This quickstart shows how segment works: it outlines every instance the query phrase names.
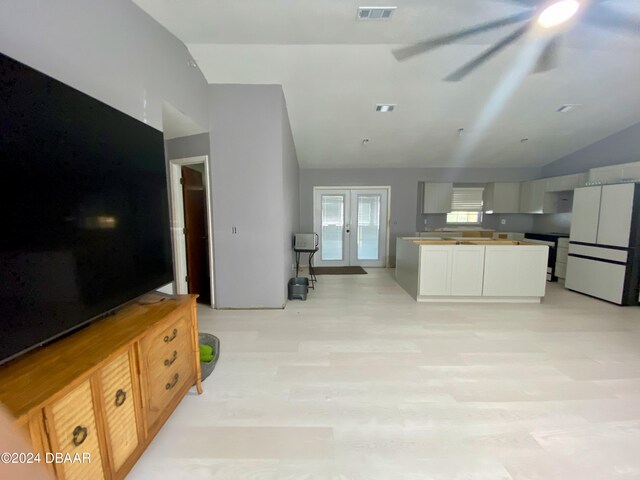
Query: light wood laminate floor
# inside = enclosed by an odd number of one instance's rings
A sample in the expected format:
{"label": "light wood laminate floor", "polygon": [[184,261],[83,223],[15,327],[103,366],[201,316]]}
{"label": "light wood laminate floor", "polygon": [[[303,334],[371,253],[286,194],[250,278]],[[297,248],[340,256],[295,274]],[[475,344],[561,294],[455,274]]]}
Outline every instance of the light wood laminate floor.
{"label": "light wood laminate floor", "polygon": [[622,308],[564,290],[559,284],[548,284],[546,301],[539,305],[416,304],[394,281],[393,270],[369,269],[369,275],[322,276],[306,302],[290,301],[284,311],[217,311],[199,307],[200,329],[220,336],[222,356],[216,370],[204,383],[204,394],[198,397],[192,390],[131,472],[130,479],[303,480],[504,480],[597,480],[640,479],[640,307]]}

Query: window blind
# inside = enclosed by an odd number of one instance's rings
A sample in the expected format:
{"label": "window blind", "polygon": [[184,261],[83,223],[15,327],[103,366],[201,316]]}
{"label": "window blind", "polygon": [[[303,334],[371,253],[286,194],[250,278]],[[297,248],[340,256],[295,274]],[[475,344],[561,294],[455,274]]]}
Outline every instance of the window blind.
{"label": "window blind", "polygon": [[483,188],[459,187],[461,188],[454,187],[453,190],[452,211],[481,212],[483,204]]}

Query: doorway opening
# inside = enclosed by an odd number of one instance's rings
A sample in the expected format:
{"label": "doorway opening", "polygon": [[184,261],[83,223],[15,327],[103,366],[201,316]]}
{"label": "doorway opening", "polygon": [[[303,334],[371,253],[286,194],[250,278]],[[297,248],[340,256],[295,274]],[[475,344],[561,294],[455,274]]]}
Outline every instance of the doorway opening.
{"label": "doorway opening", "polygon": [[317,266],[344,266],[387,267],[389,235],[388,222],[390,195],[390,187],[314,187],[314,230],[319,236],[319,250],[314,259]]}
{"label": "doorway opening", "polygon": [[214,283],[211,202],[211,196],[208,155],[169,160],[169,171],[171,191],[171,233],[175,263],[175,286],[177,294],[199,294],[198,303],[215,306]]}

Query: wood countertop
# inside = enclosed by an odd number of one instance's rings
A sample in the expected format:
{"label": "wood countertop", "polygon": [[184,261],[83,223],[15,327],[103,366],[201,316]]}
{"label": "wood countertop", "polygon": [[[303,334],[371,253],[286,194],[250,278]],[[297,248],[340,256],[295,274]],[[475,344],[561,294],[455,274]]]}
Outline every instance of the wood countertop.
{"label": "wood countertop", "polygon": [[479,245],[492,246],[490,245],[499,246],[544,246],[537,243],[523,241],[513,240],[486,239],[482,240],[458,238],[459,239],[449,238],[443,238],[441,239],[435,239],[413,240],[411,241],[417,245]]}

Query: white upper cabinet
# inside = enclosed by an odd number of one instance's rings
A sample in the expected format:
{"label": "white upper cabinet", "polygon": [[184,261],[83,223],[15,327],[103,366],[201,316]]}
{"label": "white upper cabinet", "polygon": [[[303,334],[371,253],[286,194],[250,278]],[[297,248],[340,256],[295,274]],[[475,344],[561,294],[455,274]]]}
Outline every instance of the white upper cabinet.
{"label": "white upper cabinet", "polygon": [[521,186],[520,182],[500,182],[487,184],[484,191],[483,200],[483,212],[488,213],[504,214],[517,213],[520,211],[520,194]]}
{"label": "white upper cabinet", "polygon": [[630,238],[634,197],[635,188],[635,184],[631,183],[626,184],[608,185],[603,186],[601,196],[599,221],[597,233],[597,243],[603,245],[611,246],[628,247]]}
{"label": "white upper cabinet", "polygon": [[622,165],[622,181],[628,181],[632,180],[640,181],[640,162],[633,163],[627,164]]}
{"label": "white upper cabinet", "polygon": [[428,214],[442,214],[451,212],[453,196],[453,183],[424,183],[423,200],[423,213]]}
{"label": "white upper cabinet", "polygon": [[591,169],[588,174],[588,178],[590,182],[606,184],[617,183],[623,181],[640,180],[640,162],[635,162],[633,163],[629,163]]}
{"label": "white upper cabinet", "polygon": [[599,186],[580,188],[576,189],[574,193],[572,218],[570,234],[570,240],[573,242],[582,242],[595,244],[597,239],[598,231],[598,221],[602,188]]}
{"label": "white upper cabinet", "polygon": [[536,180],[521,183],[520,200],[520,213],[543,213],[544,197],[547,179],[542,179]]}
{"label": "white upper cabinet", "polygon": [[545,192],[555,192],[570,191],[585,185],[588,179],[588,173],[579,173],[581,174],[576,174],[547,178],[545,188]]}

